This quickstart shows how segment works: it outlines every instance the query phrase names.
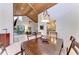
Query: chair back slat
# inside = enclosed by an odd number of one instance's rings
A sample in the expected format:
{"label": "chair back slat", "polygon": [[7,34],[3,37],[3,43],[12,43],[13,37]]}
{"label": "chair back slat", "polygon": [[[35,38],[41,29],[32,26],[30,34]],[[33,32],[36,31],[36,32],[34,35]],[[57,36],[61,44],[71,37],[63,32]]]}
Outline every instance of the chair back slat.
{"label": "chair back slat", "polygon": [[75,52],[77,54],[79,54],[78,50],[74,47],[77,47],[79,50],[79,43],[75,41],[75,39],[72,35],[70,38],[71,42],[72,41],[68,51],[67,50],[67,54],[68,56],[71,50],[71,47]]}

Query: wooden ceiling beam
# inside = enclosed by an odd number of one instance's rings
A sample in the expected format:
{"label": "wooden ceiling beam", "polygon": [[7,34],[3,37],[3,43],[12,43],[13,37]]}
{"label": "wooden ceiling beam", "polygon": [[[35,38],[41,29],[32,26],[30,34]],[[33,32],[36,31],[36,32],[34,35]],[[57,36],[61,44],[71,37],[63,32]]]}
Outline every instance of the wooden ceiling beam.
{"label": "wooden ceiling beam", "polygon": [[29,3],[27,4],[33,9],[36,14],[38,14],[34,7]]}

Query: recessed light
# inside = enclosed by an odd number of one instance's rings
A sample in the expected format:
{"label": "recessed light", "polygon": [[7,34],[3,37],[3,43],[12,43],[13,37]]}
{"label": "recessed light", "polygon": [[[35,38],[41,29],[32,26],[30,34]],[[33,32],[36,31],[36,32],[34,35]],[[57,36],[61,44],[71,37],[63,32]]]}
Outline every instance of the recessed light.
{"label": "recessed light", "polygon": [[21,11],[22,10],[25,8],[21,7]]}

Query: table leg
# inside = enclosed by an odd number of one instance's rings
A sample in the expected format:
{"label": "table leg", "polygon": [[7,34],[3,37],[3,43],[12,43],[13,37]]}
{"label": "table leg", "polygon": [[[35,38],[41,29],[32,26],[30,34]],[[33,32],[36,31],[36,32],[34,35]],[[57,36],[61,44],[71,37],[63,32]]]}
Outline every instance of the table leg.
{"label": "table leg", "polygon": [[23,55],[23,50],[21,45],[21,55]]}

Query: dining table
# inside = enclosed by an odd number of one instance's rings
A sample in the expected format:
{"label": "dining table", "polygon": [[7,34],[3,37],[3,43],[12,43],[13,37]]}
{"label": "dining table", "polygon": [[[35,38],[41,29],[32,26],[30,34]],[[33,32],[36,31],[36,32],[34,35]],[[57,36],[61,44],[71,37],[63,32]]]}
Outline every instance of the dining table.
{"label": "dining table", "polygon": [[26,41],[23,42],[21,46],[21,52],[22,56],[24,52],[25,55],[60,55],[61,51],[61,50],[63,47],[63,40],[61,39],[56,39],[56,42],[55,43],[53,42],[48,43],[50,42],[43,42],[43,40],[39,38],[38,39],[34,39]]}

